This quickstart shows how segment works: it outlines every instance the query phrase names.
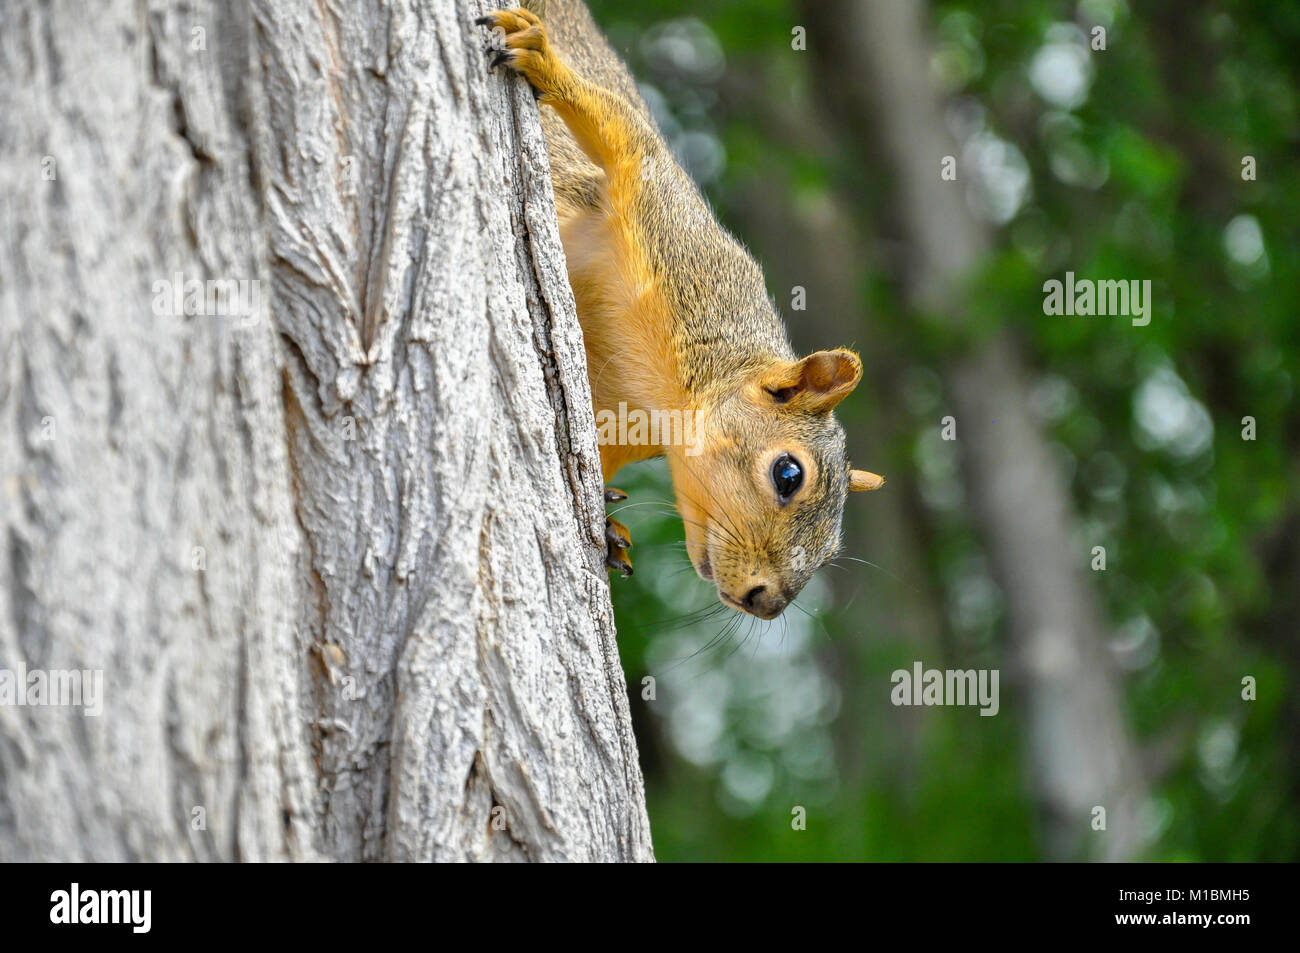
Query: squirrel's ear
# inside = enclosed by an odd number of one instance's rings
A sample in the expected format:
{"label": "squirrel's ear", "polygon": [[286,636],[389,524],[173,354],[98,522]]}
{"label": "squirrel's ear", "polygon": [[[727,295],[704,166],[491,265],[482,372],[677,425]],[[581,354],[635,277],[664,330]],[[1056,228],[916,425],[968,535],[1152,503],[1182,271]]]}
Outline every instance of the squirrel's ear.
{"label": "squirrel's ear", "polygon": [[877,489],[884,485],[885,479],[881,476],[867,471],[851,469],[849,473],[849,491],[854,492],[863,492]]}
{"label": "squirrel's ear", "polygon": [[862,365],[856,354],[846,350],[817,351],[795,363],[784,365],[767,376],[763,386],[778,403],[794,409],[817,413],[829,412],[856,387],[862,376]]}

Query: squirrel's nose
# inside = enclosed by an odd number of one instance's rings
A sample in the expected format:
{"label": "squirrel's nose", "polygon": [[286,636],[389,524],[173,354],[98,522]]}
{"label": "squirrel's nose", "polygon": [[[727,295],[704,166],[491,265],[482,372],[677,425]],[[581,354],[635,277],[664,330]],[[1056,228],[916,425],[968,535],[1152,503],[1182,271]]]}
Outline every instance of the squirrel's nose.
{"label": "squirrel's nose", "polygon": [[787,601],[775,590],[764,585],[758,585],[749,590],[741,601],[746,610],[759,617],[766,619],[775,618],[787,606]]}

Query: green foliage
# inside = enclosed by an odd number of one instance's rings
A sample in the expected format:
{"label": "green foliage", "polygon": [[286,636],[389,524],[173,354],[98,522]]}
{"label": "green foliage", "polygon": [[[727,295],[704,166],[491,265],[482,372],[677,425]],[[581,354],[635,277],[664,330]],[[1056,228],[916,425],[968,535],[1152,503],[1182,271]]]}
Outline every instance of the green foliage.
{"label": "green foliage", "polygon": [[[978,106],[983,128],[1022,155],[1031,184],[1011,219],[990,227],[996,247],[968,287],[969,324],[959,333],[902,311],[882,256],[869,250],[850,292],[861,309],[841,317],[844,339],[875,341],[898,377],[878,452],[894,485],[917,488],[916,532],[925,546],[918,576],[895,578],[885,552],[855,551],[883,567],[844,561],[800,601],[804,610],[765,625],[714,610],[710,588],[689,570],[665,469],[651,465],[618,476],[633,502],[666,501],[628,511],[638,576],[614,583],[623,657],[637,712],[657,851],[662,860],[1021,860],[1041,856],[1023,756],[1023,716],[1011,702],[1003,717],[982,719],[971,709],[898,710],[879,697],[891,671],[918,657],[914,642],[875,623],[874,602],[916,590],[939,602],[943,625],[934,665],[999,664],[1003,607],[963,504],[955,457],[929,437],[944,404],[936,370],[945,354],[1010,326],[1035,377],[1035,410],[1058,450],[1088,542],[1104,540],[1108,568],[1093,574],[1126,676],[1126,714],[1151,763],[1152,860],[1294,860],[1300,851],[1295,736],[1297,670],[1295,597],[1300,445],[1294,394],[1300,354],[1295,292],[1300,286],[1298,116],[1300,8],[1289,4],[1199,4],[1002,0],[937,4],[929,11],[936,69],[954,100]],[[705,185],[721,216],[748,242],[754,195],[781,196],[786,209],[848,208],[867,250],[880,226],[868,213],[889,184],[868,181],[876,160],[843,137],[782,138],[773,114],[820,115],[812,68],[821,38],[810,32],[807,53],[789,50],[800,10],[783,0],[597,2],[591,7],[643,80],[661,89],[684,129],[711,136],[726,149],[726,169]],[[1043,313],[1043,281],[1076,276],[1150,279],[1155,303],[1150,325],[1132,328],[1126,318],[1049,316]],[[1033,61],[1064,23],[1086,31],[1107,22],[1107,49],[1090,51],[1087,98],[1067,109],[1033,88]],[[644,42],[658,26],[687,16],[707,24],[727,57],[725,77],[703,84],[665,71]],[[877,417],[849,403],[843,412],[855,431]],[[636,699],[644,675],[656,676],[657,700]],[[807,830],[791,830],[791,805],[807,807]],[[1258,680],[1257,701],[1241,700],[1244,675]],[[1242,439],[1243,417],[1255,419],[1256,440]],[[1254,157],[1257,179],[1242,179],[1245,156]]]}

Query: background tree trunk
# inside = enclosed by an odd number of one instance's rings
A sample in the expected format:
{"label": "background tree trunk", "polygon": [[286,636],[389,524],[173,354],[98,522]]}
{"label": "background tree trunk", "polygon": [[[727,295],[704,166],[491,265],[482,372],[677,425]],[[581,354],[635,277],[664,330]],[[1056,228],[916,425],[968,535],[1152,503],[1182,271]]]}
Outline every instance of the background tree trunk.
{"label": "background tree trunk", "polygon": [[[1008,662],[1024,708],[1031,781],[1043,818],[1044,854],[1053,860],[1091,856],[1113,860],[1130,859],[1142,849],[1138,815],[1146,791],[1138,755],[1123,714],[1121,686],[1106,649],[1104,619],[1086,575],[1089,551],[1077,538],[1068,489],[1029,410],[1026,376],[1011,334],[999,331],[983,339],[973,333],[951,354],[944,374],[972,509],[984,537],[1009,616]],[[984,255],[990,240],[964,203],[960,184],[940,180],[941,159],[958,152],[942,121],[941,107],[929,77],[930,52],[920,0],[869,2],[804,3],[806,18],[827,43],[817,54],[821,98],[840,119],[841,133],[855,143],[858,155],[877,155],[889,178],[890,210],[904,241],[902,292],[918,320],[942,320],[958,331],[971,316],[964,307],[962,284]],[[1094,807],[1106,810],[1106,830],[1089,843]]]}
{"label": "background tree trunk", "polygon": [[[88,16],[81,4],[63,1],[6,14],[0,59],[0,668],[103,670],[103,716],[71,708],[0,706],[0,860],[247,860],[652,859],[641,778],[602,564],[600,477],[582,346],[559,243],[537,114],[523,81],[487,74],[475,4],[428,0],[415,4],[135,3],[118,0]],[[257,280],[263,307],[255,315],[167,314],[166,283],[181,280]]]}

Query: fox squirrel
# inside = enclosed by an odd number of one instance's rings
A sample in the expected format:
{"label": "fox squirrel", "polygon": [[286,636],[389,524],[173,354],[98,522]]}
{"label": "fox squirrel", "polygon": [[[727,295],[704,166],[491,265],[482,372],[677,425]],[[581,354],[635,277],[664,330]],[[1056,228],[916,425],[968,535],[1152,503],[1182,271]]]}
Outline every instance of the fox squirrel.
{"label": "fox squirrel", "polygon": [[[722,603],[765,619],[777,617],[811,577],[839,549],[842,511],[847,492],[876,489],[885,482],[879,476],[847,467],[844,434],[831,412],[862,378],[861,360],[849,349],[826,350],[797,359],[757,264],[720,224],[661,136],[630,74],[605,40],[581,0],[529,0],[528,9],[498,10],[475,21],[499,32],[490,66],[505,65],[526,77],[540,106],[550,162],[561,237],[584,338],[594,410],[607,413],[682,411],[698,423],[697,443],[689,448],[674,440],[603,441],[599,451],[606,484],[624,464],[664,454],[668,460],[690,560],[700,577],[713,582]],[[629,535],[620,522],[607,518],[608,566],[630,575]],[[607,502],[625,498],[621,491],[606,489]]]}

